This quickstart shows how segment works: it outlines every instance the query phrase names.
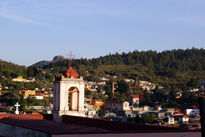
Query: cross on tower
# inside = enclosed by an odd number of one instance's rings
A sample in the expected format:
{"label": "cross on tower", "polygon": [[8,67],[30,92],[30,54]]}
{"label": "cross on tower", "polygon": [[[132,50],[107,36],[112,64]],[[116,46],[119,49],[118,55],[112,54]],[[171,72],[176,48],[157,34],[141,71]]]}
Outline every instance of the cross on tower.
{"label": "cross on tower", "polygon": [[18,107],[20,107],[20,105],[18,103],[18,102],[14,105],[16,108],[15,114],[17,114],[18,116],[19,112]]}

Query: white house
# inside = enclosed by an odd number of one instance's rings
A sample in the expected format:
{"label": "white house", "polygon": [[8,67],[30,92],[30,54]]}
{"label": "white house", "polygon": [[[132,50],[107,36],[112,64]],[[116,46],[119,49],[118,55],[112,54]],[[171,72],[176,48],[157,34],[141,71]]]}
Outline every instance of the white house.
{"label": "white house", "polygon": [[130,110],[129,102],[125,101],[124,102],[122,101],[108,101],[108,103],[107,101],[105,105],[108,110],[115,111],[123,111]]}
{"label": "white house", "polygon": [[35,95],[37,96],[33,96],[38,100],[43,100],[44,98],[44,96],[39,95]]}
{"label": "white house", "polygon": [[86,111],[86,116],[90,118],[92,118],[96,116],[96,110],[92,109],[88,109],[87,113]]}
{"label": "white house", "polygon": [[189,122],[189,117],[186,115],[185,114],[182,118],[182,123],[184,124],[188,124]]}
{"label": "white house", "polygon": [[193,115],[191,116],[196,115],[200,114],[199,109],[186,109],[186,114],[189,116]]}
{"label": "white house", "polygon": [[175,121],[174,118],[175,117],[168,117],[168,124],[172,124],[173,125]]}
{"label": "white house", "polygon": [[131,98],[131,105],[134,106],[139,106],[139,96],[137,95],[132,95]]}

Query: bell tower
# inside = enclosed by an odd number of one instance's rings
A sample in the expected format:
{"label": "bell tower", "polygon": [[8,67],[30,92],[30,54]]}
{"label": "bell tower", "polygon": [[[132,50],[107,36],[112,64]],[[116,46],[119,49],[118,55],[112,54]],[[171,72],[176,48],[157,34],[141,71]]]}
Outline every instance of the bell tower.
{"label": "bell tower", "polygon": [[83,77],[79,77],[78,73],[70,67],[69,67],[67,71],[64,74],[57,77],[56,77],[54,85],[54,89],[53,108],[53,120],[56,121],[61,121],[61,116],[64,115],[82,116],[84,117],[85,116],[84,103],[84,82]]}

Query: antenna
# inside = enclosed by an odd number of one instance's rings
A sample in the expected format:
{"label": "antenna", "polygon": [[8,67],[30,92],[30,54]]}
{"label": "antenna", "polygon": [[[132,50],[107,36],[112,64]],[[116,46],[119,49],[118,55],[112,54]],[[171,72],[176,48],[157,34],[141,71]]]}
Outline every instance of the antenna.
{"label": "antenna", "polygon": [[71,50],[68,54],[68,66],[71,66],[73,60],[75,56],[71,53],[73,52]]}

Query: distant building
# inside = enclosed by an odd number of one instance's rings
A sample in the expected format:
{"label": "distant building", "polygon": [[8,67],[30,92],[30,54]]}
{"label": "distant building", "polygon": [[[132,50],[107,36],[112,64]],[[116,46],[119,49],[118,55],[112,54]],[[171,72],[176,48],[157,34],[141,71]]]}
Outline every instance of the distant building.
{"label": "distant building", "polygon": [[132,95],[131,97],[131,101],[130,102],[132,106],[139,106],[139,96],[137,95]]}
{"label": "distant building", "polygon": [[168,117],[168,124],[169,124],[173,125],[175,122],[175,121],[174,117]]}
{"label": "distant building", "polygon": [[98,86],[105,86],[106,84],[106,82],[99,82],[95,84]]}
{"label": "distant building", "polygon": [[166,111],[166,113],[171,113],[169,114],[173,115],[175,111],[175,108],[167,108]]}
{"label": "distant building", "polygon": [[100,80],[105,81],[111,80],[109,78],[101,77]]}
{"label": "distant building", "polygon": [[34,78],[30,80],[25,79],[21,76],[18,77],[11,80],[17,82],[35,82],[35,79]]}
{"label": "distant building", "polygon": [[185,115],[182,117],[182,123],[184,124],[188,124],[189,122],[189,116]]}
{"label": "distant building", "polygon": [[97,82],[86,82],[85,85],[85,89],[87,89],[91,91],[96,91],[97,86],[96,83]]}
{"label": "distant building", "polygon": [[98,99],[95,99],[93,100],[92,100],[91,104],[98,109],[102,108],[100,107],[105,103],[101,101],[103,100]]}
{"label": "distant building", "polygon": [[123,79],[125,82],[130,83],[134,83],[136,81],[132,79]]}
{"label": "distant building", "polygon": [[144,90],[149,90],[147,91],[151,90],[154,90],[156,86],[150,82],[146,81],[138,81],[138,83],[139,87],[143,89]]}
{"label": "distant building", "polygon": [[33,96],[38,100],[43,100],[44,98],[44,96],[40,95],[35,95],[37,96]]}
{"label": "distant building", "polygon": [[146,105],[142,107],[142,111],[149,111],[153,110],[153,108],[149,106]]}
{"label": "distant building", "polygon": [[86,117],[93,118],[97,116],[96,111],[97,110],[91,109],[87,109],[89,110],[85,113]]}
{"label": "distant building", "polygon": [[189,116],[193,115],[192,116],[200,114],[199,109],[187,109],[185,110],[187,115]]}
{"label": "distant building", "polygon": [[119,111],[125,111],[130,110],[129,102],[125,101],[109,101],[105,103],[106,108],[109,110],[114,112]]}
{"label": "distant building", "polygon": [[34,90],[21,90],[17,92],[19,93],[17,94],[23,94],[24,98],[28,98],[30,96],[35,96],[36,95],[36,91]]}

